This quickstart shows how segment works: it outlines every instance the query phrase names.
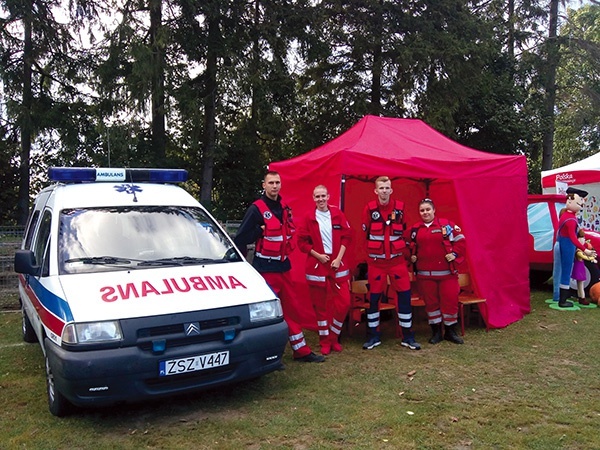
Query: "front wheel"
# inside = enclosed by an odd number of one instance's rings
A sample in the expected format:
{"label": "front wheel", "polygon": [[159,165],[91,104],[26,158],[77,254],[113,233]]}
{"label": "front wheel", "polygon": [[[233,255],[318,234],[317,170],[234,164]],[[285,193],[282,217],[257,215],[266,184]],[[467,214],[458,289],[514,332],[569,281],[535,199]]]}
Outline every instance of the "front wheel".
{"label": "front wheel", "polygon": [[46,381],[48,400],[49,411],[55,416],[60,417],[64,417],[70,413],[73,405],[59,392],[56,386],[54,377],[46,351],[45,353]]}
{"label": "front wheel", "polygon": [[32,343],[37,342],[37,337],[34,329],[26,313],[24,308],[21,309],[22,315],[22,330],[23,340],[28,343]]}

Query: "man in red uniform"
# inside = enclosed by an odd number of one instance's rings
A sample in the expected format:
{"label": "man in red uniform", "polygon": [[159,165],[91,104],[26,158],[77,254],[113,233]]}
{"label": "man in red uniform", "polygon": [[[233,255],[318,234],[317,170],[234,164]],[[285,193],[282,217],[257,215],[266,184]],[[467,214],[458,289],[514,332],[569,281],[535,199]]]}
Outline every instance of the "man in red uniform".
{"label": "man in red uniform", "polygon": [[301,251],[307,254],[305,270],[310,293],[317,320],[321,351],[323,355],[329,354],[332,350],[338,352],[342,351],[342,347],[339,342],[339,336],[350,305],[350,295],[349,288],[350,270],[343,258],[352,238],[352,234],[349,223],[341,210],[333,205],[328,205],[329,195],[326,186],[320,185],[313,190],[313,199],[316,204],[316,210],[303,222],[298,231],[298,244]]}
{"label": "man in red uniform", "polygon": [[389,177],[383,176],[376,179],[375,184],[375,192],[377,199],[368,203],[363,211],[362,228],[366,235],[368,272],[368,280],[370,292],[370,305],[367,311],[368,341],[363,345],[363,349],[369,350],[381,344],[379,327],[380,321],[379,302],[389,279],[393,290],[397,292],[398,312],[398,318],[402,331],[403,337],[401,345],[413,350],[420,350],[420,344],[416,342],[412,328],[412,312],[409,276],[407,266],[408,251],[404,235],[406,228],[404,213],[404,203],[398,200],[391,200],[392,189]]}
{"label": "man in red uniform", "polygon": [[293,352],[293,356],[296,361],[311,362],[324,362],[324,357],[313,353],[306,342],[300,325],[293,319],[297,316],[293,310],[293,304],[291,300],[293,293],[293,287],[290,275],[291,264],[288,256],[293,249],[292,240],[295,230],[292,218],[291,208],[283,202],[279,193],[281,186],[281,181],[279,173],[271,171],[265,175],[262,185],[264,194],[248,208],[234,239],[236,245],[245,255],[248,243],[256,243],[252,265],[263,277],[281,301],[283,312],[289,331],[289,339]]}
{"label": "man in red uniform", "polygon": [[433,333],[428,343],[436,344],[442,341],[442,322],[445,328],[444,339],[457,344],[463,344],[463,340],[457,333],[455,328],[458,321],[459,303],[458,299],[459,293],[458,272],[455,266],[464,260],[465,250],[465,240],[460,228],[446,219],[436,217],[434,204],[431,199],[426,198],[419,203],[419,212],[422,220],[411,227],[411,262],[416,263],[418,290],[424,301],[429,323]]}

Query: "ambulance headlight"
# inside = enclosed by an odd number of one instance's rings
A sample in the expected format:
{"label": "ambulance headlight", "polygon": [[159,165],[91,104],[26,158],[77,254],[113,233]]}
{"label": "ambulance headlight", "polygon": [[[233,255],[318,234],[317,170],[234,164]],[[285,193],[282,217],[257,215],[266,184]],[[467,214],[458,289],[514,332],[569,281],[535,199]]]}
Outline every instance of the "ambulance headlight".
{"label": "ambulance headlight", "polygon": [[122,340],[122,333],[120,325],[118,321],[104,321],[102,322],[78,323],[70,323],[65,326],[62,335],[62,340],[67,344],[92,344],[117,341]]}
{"label": "ambulance headlight", "polygon": [[251,322],[258,322],[266,320],[271,320],[280,318],[283,316],[281,304],[278,298],[274,300],[255,303],[249,305],[250,317]]}

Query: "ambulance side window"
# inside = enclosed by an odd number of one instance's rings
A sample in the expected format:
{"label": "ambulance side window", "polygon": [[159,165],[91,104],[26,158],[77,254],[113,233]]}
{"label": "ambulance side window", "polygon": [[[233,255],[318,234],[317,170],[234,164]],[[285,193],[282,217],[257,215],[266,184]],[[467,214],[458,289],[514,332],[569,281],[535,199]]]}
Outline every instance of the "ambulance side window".
{"label": "ambulance side window", "polygon": [[51,217],[51,211],[45,211],[42,217],[33,249],[36,263],[43,264],[41,276],[47,276],[49,273],[49,259],[47,253],[50,241]]}
{"label": "ambulance side window", "polygon": [[25,244],[24,248],[27,249],[31,249],[32,239],[33,241],[34,231],[36,226],[40,215],[40,211],[36,210],[32,215],[31,220],[30,220],[25,239]]}

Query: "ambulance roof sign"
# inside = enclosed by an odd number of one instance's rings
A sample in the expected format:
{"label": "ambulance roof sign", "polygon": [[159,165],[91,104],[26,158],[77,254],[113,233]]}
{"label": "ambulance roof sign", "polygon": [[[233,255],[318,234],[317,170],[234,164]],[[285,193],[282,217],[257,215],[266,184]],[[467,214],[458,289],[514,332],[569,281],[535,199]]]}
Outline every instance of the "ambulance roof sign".
{"label": "ambulance roof sign", "polygon": [[97,168],[67,167],[51,167],[48,172],[50,181],[54,181],[67,183],[88,182],[141,182],[164,183],[177,183],[187,181],[187,171],[183,169],[153,169],[127,168]]}

